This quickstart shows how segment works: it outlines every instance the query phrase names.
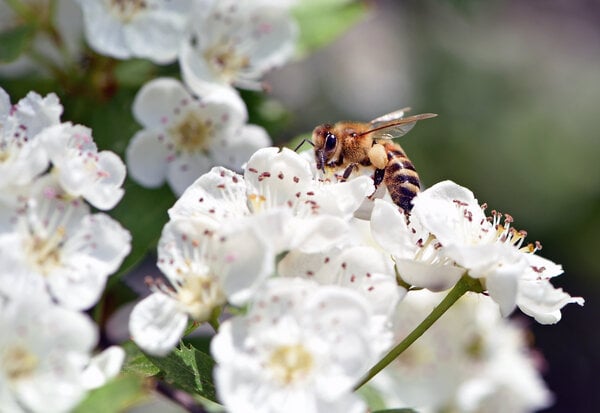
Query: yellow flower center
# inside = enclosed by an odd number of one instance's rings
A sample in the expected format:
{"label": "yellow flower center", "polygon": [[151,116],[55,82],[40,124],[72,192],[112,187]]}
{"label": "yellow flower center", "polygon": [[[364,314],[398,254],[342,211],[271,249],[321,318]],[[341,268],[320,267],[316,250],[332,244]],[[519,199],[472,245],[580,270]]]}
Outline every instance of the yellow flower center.
{"label": "yellow flower center", "polygon": [[248,57],[237,52],[231,41],[224,41],[222,42],[218,42],[204,52],[204,56],[207,62],[209,62],[216,73],[230,83],[235,79],[240,71],[248,67],[250,62]]}
{"label": "yellow flower center", "polygon": [[307,376],[313,368],[314,362],[312,355],[300,344],[294,345],[284,345],[276,348],[271,355],[268,365],[271,370],[278,381],[285,385],[289,385],[297,382]]}
{"label": "yellow flower center", "polygon": [[145,0],[108,0],[108,7],[117,18],[123,22],[129,22],[140,12],[147,8],[147,4]]}
{"label": "yellow flower center", "polygon": [[30,259],[30,264],[33,269],[43,275],[48,275],[54,269],[61,265],[61,248],[64,242],[65,236],[65,228],[60,226],[47,237],[42,237],[38,235],[31,235],[25,242],[24,247],[27,255]]}
{"label": "yellow flower center", "polygon": [[2,364],[5,374],[9,381],[17,381],[30,375],[38,367],[38,358],[26,348],[22,346],[15,345],[5,350],[0,364]]}
{"label": "yellow flower center", "polygon": [[208,148],[208,144],[212,129],[211,125],[204,120],[199,118],[194,112],[189,112],[181,121],[172,127],[169,131],[177,148],[182,151],[189,152],[206,151]]}
{"label": "yellow flower center", "polygon": [[177,291],[177,299],[193,319],[199,322],[203,322],[209,319],[214,308],[225,303],[226,299],[218,282],[212,277],[188,276]]}

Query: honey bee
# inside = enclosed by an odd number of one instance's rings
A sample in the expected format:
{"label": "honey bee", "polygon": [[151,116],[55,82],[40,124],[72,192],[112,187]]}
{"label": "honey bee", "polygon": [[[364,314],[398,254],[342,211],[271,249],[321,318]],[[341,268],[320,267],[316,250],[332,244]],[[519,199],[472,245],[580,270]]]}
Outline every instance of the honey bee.
{"label": "honey bee", "polygon": [[410,108],[405,108],[377,118],[368,123],[364,122],[343,121],[332,124],[325,124],[318,126],[313,130],[312,137],[317,168],[326,173],[326,168],[334,172],[343,170],[342,180],[348,179],[354,170],[358,170],[360,166],[368,167],[374,169],[373,178],[376,189],[382,183],[386,186],[393,202],[408,213],[412,207],[412,200],[420,190],[420,180],[415,168],[400,145],[391,140],[402,136],[412,129],[417,121],[431,118],[438,115],[427,113],[404,117],[405,112]]}

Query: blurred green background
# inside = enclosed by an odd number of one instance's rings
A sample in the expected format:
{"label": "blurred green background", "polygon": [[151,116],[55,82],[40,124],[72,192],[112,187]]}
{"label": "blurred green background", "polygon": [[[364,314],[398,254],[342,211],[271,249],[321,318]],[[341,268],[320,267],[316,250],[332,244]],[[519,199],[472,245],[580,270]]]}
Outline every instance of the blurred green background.
{"label": "blurred green background", "polygon": [[600,412],[600,333],[598,327],[600,287],[600,206],[600,138],[598,130],[600,95],[600,2],[583,0],[483,1],[371,1],[368,16],[336,42],[300,62],[287,66],[269,77],[274,94],[293,115],[292,125],[276,138],[284,141],[321,123],[347,119],[366,121],[405,106],[412,106],[413,113],[434,112],[440,117],[420,123],[400,142],[416,166],[426,186],[448,178],[471,189],[480,201],[515,218],[515,228],[527,230],[529,241],[539,240],[544,247],[540,254],[563,265],[566,273],[554,280],[555,285],[586,299],[585,307],[567,306],[557,326],[540,326],[527,319],[522,320],[533,328],[535,345],[540,348],[547,363],[543,374],[558,400],[548,412]]}

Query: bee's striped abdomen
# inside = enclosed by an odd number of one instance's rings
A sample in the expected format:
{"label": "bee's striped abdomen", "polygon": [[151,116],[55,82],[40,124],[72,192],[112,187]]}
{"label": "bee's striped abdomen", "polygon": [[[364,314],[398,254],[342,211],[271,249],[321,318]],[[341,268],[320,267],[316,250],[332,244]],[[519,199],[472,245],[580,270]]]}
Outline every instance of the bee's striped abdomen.
{"label": "bee's striped abdomen", "polygon": [[394,203],[401,207],[404,211],[409,212],[412,208],[412,199],[416,196],[420,189],[420,180],[414,166],[399,145],[392,142],[387,142],[383,144],[386,150],[388,162],[385,168],[384,178],[384,182]]}

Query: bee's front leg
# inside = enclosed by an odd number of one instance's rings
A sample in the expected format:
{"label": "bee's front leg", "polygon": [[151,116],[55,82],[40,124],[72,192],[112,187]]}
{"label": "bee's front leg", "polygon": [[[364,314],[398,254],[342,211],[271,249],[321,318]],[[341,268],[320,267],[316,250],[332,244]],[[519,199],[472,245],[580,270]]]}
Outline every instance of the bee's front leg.
{"label": "bee's front leg", "polygon": [[346,169],[345,169],[341,180],[339,181],[343,182],[347,180],[350,176],[355,168],[358,169],[358,165],[355,163],[350,163]]}

